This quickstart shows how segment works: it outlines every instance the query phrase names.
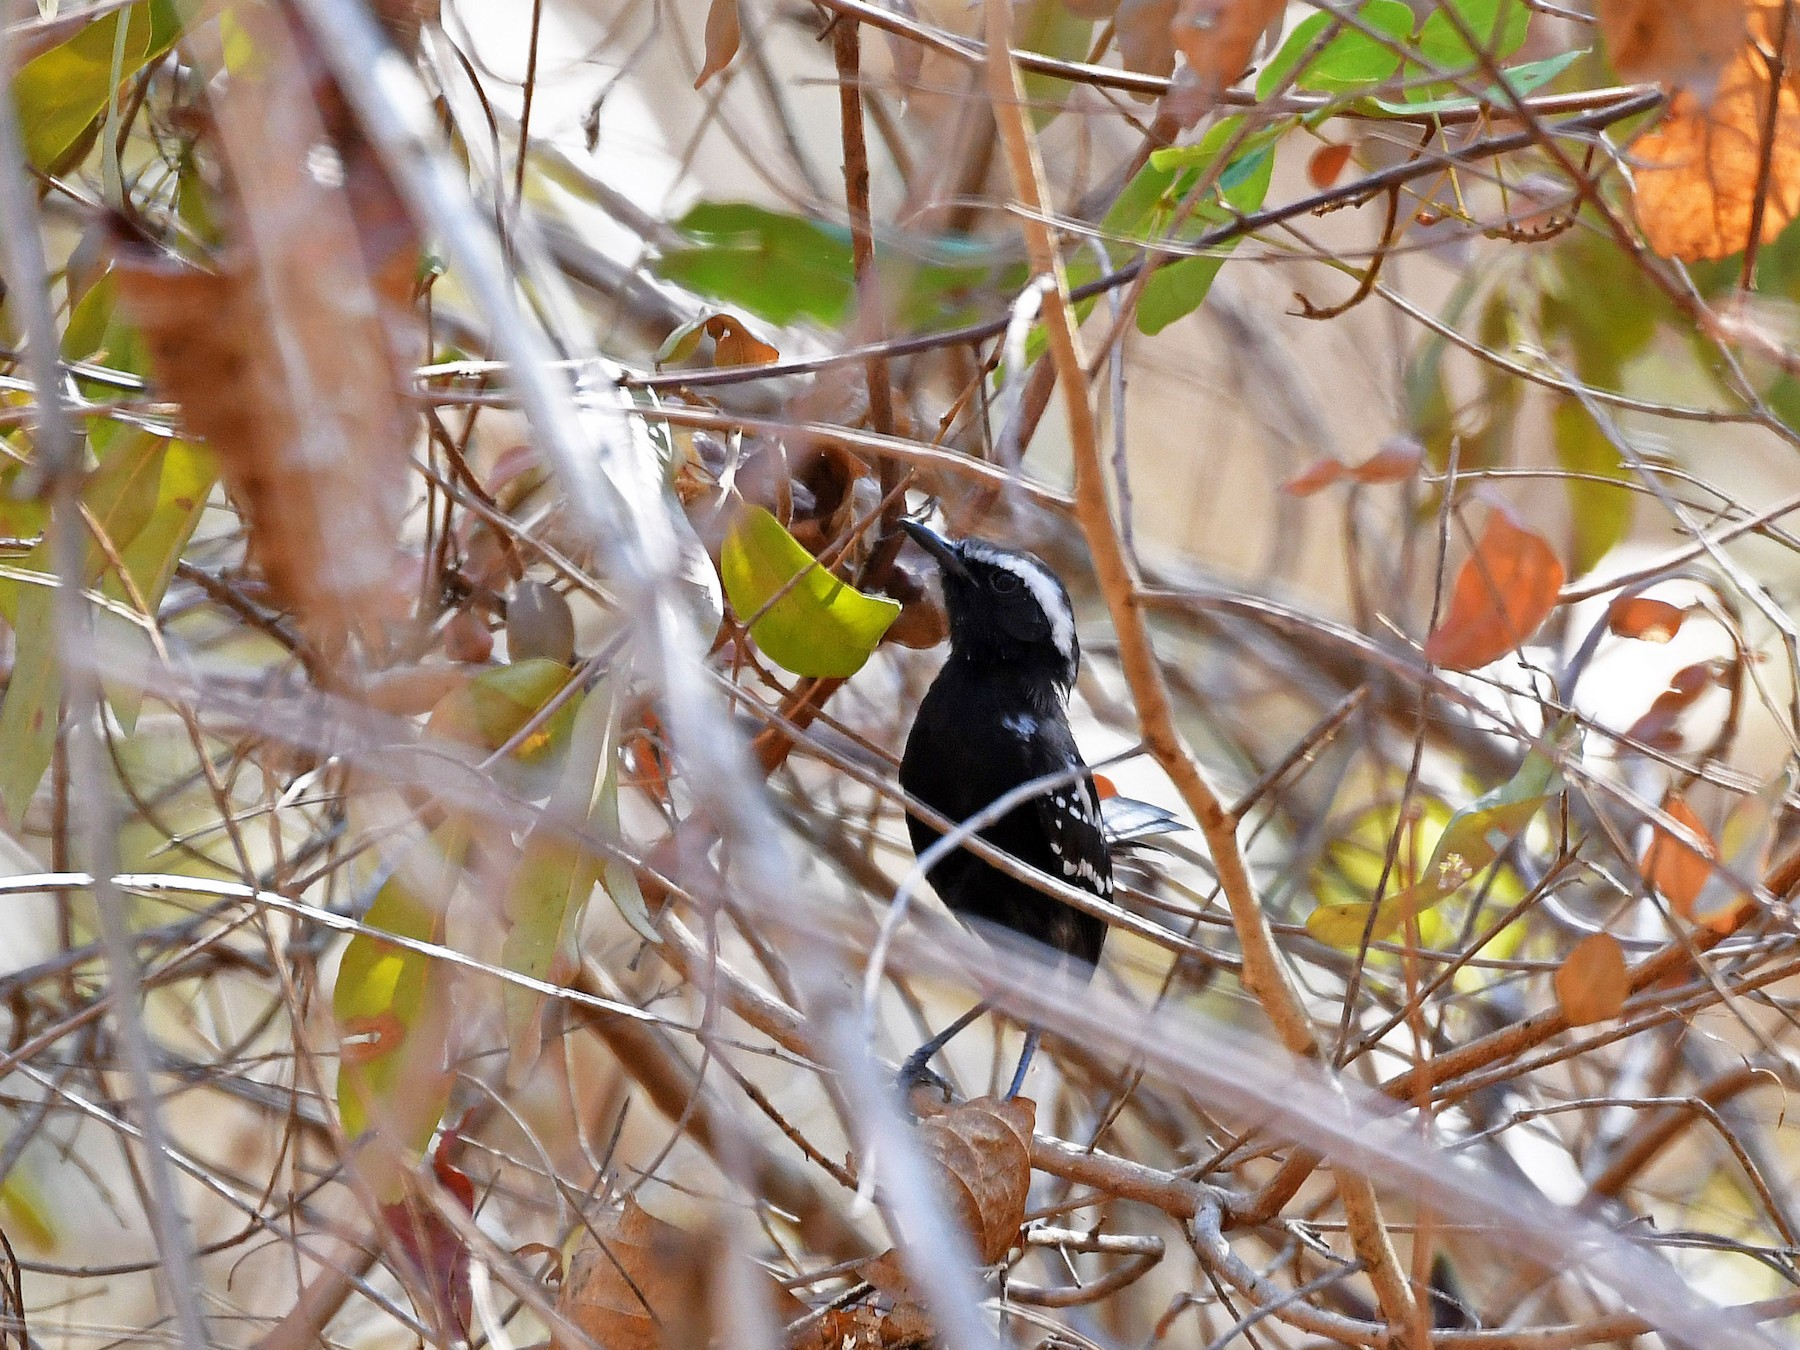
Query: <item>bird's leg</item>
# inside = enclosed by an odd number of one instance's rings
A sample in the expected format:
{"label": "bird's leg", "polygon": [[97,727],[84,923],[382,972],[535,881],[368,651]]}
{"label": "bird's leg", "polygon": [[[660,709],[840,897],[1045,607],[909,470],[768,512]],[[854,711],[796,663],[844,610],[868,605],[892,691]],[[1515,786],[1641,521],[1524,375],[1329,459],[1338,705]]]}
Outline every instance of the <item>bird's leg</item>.
{"label": "bird's leg", "polygon": [[1013,1079],[1003,1099],[1009,1101],[1017,1097],[1021,1090],[1028,1068],[1041,1039],[1041,1030],[1035,1026],[1028,1026],[1020,1058]]}
{"label": "bird's leg", "polygon": [[903,1063],[897,1077],[903,1095],[909,1095],[915,1087],[928,1086],[940,1090],[947,1101],[950,1095],[950,1084],[928,1067],[930,1060],[953,1038],[988,1010],[988,1004],[981,1001],[935,1036],[916,1049]]}

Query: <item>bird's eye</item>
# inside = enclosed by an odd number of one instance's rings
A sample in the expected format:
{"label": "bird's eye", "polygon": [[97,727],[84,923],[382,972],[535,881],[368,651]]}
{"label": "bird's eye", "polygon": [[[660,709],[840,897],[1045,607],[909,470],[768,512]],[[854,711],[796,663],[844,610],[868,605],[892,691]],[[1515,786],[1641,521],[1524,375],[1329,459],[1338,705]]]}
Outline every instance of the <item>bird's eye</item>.
{"label": "bird's eye", "polygon": [[992,577],[991,586],[994,591],[999,594],[1010,594],[1018,592],[1022,585],[1021,580],[1016,574],[1008,570],[1001,569],[995,571]]}

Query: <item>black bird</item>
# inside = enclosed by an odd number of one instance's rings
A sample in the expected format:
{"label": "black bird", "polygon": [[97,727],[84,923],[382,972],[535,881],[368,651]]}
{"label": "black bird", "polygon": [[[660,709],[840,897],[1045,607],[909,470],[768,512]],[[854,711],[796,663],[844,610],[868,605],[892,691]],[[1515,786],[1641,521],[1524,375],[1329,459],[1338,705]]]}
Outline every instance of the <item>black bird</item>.
{"label": "black bird", "polygon": [[[1037,869],[1109,900],[1113,889],[1112,859],[1099,794],[1071,733],[1065,705],[1080,664],[1072,606],[1060,579],[1036,556],[976,539],[949,541],[913,521],[902,525],[938,564],[948,617],[951,654],[921,703],[904,751],[899,778],[907,792],[952,821],[963,822],[1015,788],[1050,774],[1068,776],[978,832],[980,838]],[[996,924],[1045,944],[1091,970],[1101,955],[1107,924],[1008,875],[965,849],[954,849],[927,871],[932,885],[952,912]],[[986,1009],[980,1004],[910,1056],[901,1070],[902,1086],[933,1079],[927,1063],[946,1042]],[[921,855],[943,835],[910,815],[907,822],[914,852]],[[1038,1037],[1032,1028],[1008,1095],[1017,1095]]]}

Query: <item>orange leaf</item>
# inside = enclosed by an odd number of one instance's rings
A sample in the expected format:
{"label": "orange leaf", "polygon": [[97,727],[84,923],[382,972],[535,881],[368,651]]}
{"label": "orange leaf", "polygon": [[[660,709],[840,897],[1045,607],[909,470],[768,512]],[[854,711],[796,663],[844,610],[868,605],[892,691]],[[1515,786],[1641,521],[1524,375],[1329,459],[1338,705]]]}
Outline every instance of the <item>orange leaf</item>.
{"label": "orange leaf", "polygon": [[1681,627],[1686,613],[1682,608],[1659,600],[1637,596],[1615,600],[1608,612],[1609,631],[1618,636],[1660,644],[1669,642]]}
{"label": "orange leaf", "polygon": [[1745,36],[1745,0],[1597,0],[1597,17],[1614,70],[1627,79],[1659,82],[1666,87],[1693,86],[1708,90],[1741,46]]}
{"label": "orange leaf", "polygon": [[1330,187],[1337,181],[1350,159],[1353,147],[1347,143],[1327,143],[1316,149],[1308,161],[1307,172],[1309,180],[1315,188],[1322,191]]}
{"label": "orange leaf", "polygon": [[1198,80],[1200,96],[1209,104],[1244,75],[1263,31],[1282,20],[1286,7],[1285,0],[1180,0],[1172,30],[1174,39]]}
{"label": "orange leaf", "polygon": [[704,36],[705,50],[703,66],[693,86],[698,90],[711,76],[728,67],[738,49],[741,35],[739,10],[737,0],[711,0],[706,20]]}
{"label": "orange leaf", "polygon": [[714,366],[730,366],[768,364],[777,361],[780,355],[777,348],[756,338],[737,320],[730,315],[718,314],[708,318],[704,325],[706,333],[715,340]]}
{"label": "orange leaf", "polygon": [[1327,456],[1319,459],[1295,477],[1282,484],[1280,491],[1290,496],[1303,497],[1312,495],[1343,478],[1347,471],[1345,465],[1334,457]]}
{"label": "orange leaf", "polygon": [[1617,940],[1609,933],[1595,933],[1585,938],[1574,947],[1556,971],[1553,981],[1559,1004],[1570,1026],[1581,1026],[1618,1016],[1630,988],[1623,950]]}
{"label": "orange leaf", "polygon": [[[1677,914],[1685,918],[1691,917],[1694,904],[1711,874],[1711,860],[1667,830],[1657,827],[1639,868],[1647,884],[1663,896]],[[1713,850],[1715,846],[1712,837],[1698,817],[1679,795],[1669,794],[1662,804],[1662,811]]]}
{"label": "orange leaf", "polygon": [[1458,572],[1447,614],[1425,643],[1425,658],[1449,669],[1467,671],[1479,668],[1516,649],[1536,631],[1556,605],[1564,577],[1563,567],[1548,543],[1540,535],[1515,523],[1507,511],[1498,507],[1490,513],[1483,535]]}
{"label": "orange leaf", "polygon": [[1388,441],[1369,459],[1349,470],[1349,476],[1359,483],[1373,485],[1407,481],[1417,474],[1424,455],[1424,448],[1417,442],[1405,437],[1398,437]]}
{"label": "orange leaf", "polygon": [[[1800,94],[1787,84],[1772,90],[1767,67],[1754,42],[1742,44],[1722,74],[1710,104],[1694,91],[1683,90],[1672,97],[1664,121],[1630,148],[1635,168],[1635,210],[1648,244],[1656,253],[1688,262],[1726,257],[1744,250],[1761,196],[1761,241],[1773,241],[1800,210]],[[1772,38],[1770,10],[1760,7],[1752,30]],[[1764,173],[1765,145],[1772,93],[1775,98],[1772,145]]]}

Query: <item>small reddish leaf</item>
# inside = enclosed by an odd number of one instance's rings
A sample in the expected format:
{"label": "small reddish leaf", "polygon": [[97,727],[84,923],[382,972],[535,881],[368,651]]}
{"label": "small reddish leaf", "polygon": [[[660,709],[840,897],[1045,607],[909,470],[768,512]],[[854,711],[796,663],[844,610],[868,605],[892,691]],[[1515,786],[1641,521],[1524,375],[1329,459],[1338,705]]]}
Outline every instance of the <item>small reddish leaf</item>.
{"label": "small reddish leaf", "polygon": [[1327,143],[1316,149],[1308,161],[1307,172],[1309,180],[1316,189],[1323,191],[1336,183],[1350,159],[1353,147],[1347,143]]}
{"label": "small reddish leaf", "polygon": [[1703,662],[1684,667],[1673,676],[1667,689],[1655,699],[1651,707],[1626,733],[1630,738],[1658,748],[1667,749],[1679,748],[1682,739],[1674,726],[1679,715],[1694,703],[1703,692],[1714,684],[1721,672],[1715,662]]}
{"label": "small reddish leaf", "polygon": [[1343,478],[1347,471],[1345,465],[1334,457],[1327,456],[1319,459],[1295,477],[1282,484],[1280,491],[1288,495],[1302,497],[1313,495]]}
{"label": "small reddish leaf", "polygon": [[1620,598],[1609,608],[1608,619],[1609,628],[1613,635],[1661,644],[1669,642],[1681,627],[1686,613],[1682,608],[1666,602],[1639,596]]}
{"label": "small reddish leaf", "polygon": [[1505,509],[1493,509],[1475,550],[1459,569],[1447,614],[1425,644],[1426,659],[1453,670],[1473,671],[1516,649],[1538,629],[1555,606],[1564,580],[1564,569],[1549,544],[1540,535],[1516,523]]}
{"label": "small reddish leaf", "polygon": [[1614,936],[1604,932],[1589,935],[1575,946],[1556,971],[1553,982],[1559,1004],[1570,1026],[1583,1026],[1618,1016],[1629,990],[1629,981],[1623,950]]}
{"label": "small reddish leaf", "polygon": [[[1685,918],[1692,917],[1694,903],[1707,883],[1712,871],[1710,859],[1670,832],[1657,827],[1641,862],[1640,870],[1647,884],[1662,895],[1676,913]],[[1671,793],[1662,804],[1663,812],[1714,851],[1717,847],[1705,826],[1680,796]]]}
{"label": "small reddish leaf", "polygon": [[1424,447],[1417,441],[1404,437],[1398,437],[1389,440],[1369,459],[1349,470],[1349,476],[1363,485],[1386,484],[1407,481],[1417,475],[1424,456]]}
{"label": "small reddish leaf", "polygon": [[698,89],[712,76],[727,67],[736,55],[741,37],[738,0],[711,0],[705,25],[705,52],[702,70],[696,79],[694,88]]}
{"label": "small reddish leaf", "polygon": [[[420,1195],[410,1194],[405,1199],[381,1205],[381,1216],[418,1282],[413,1287],[414,1301],[424,1319],[467,1340],[472,1311],[468,1248],[459,1233],[443,1217],[438,1208]],[[445,1131],[433,1155],[433,1173],[441,1185],[467,1212],[474,1212],[474,1188],[471,1179],[451,1163],[446,1154],[458,1141],[455,1131]]]}

